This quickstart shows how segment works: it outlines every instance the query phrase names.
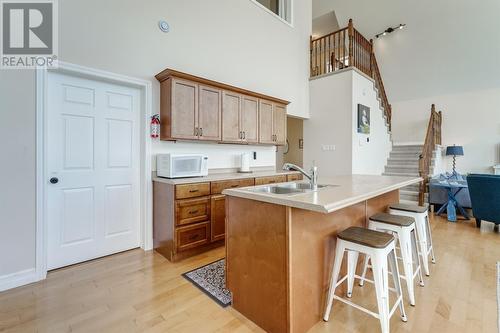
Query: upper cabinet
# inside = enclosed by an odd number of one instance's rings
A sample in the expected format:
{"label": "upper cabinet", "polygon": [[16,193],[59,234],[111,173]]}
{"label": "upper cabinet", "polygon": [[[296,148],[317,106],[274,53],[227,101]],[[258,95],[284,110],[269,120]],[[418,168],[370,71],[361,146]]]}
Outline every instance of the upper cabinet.
{"label": "upper cabinet", "polygon": [[242,97],[240,94],[229,91],[224,91],[222,99],[224,103],[222,103],[224,112],[222,118],[222,140],[228,142],[239,142],[242,140],[242,136],[240,124],[240,119],[242,103]]}
{"label": "upper cabinet", "polygon": [[222,91],[214,87],[199,85],[198,122],[197,126],[198,128],[198,136],[200,140],[220,141],[222,137],[221,132]]}
{"label": "upper cabinet", "polygon": [[279,104],[265,100],[260,100],[259,111],[259,130],[260,128],[259,142],[265,144],[285,145],[286,141],[286,106],[282,104]]}
{"label": "upper cabinet", "polygon": [[240,118],[240,126],[242,133],[243,141],[247,143],[259,143],[259,102],[258,98],[253,97],[249,96],[242,96],[242,106]]}
{"label": "upper cabinet", "polygon": [[259,142],[266,144],[274,144],[273,116],[273,103],[269,101],[264,100],[260,100],[259,107],[259,130],[260,128],[259,137]]}
{"label": "upper cabinet", "polygon": [[160,136],[161,140],[202,140],[231,143],[284,145],[286,141],[286,106],[289,102],[232,86],[168,69],[155,76],[160,82],[160,107],[161,127]]}
{"label": "upper cabinet", "polygon": [[286,135],[287,121],[286,116],[286,105],[274,104],[273,113],[273,129],[275,141],[276,145],[284,145],[286,142]]}
{"label": "upper cabinet", "polygon": [[193,82],[175,79],[169,81],[170,90],[167,86],[168,91],[164,92],[162,87],[162,94],[169,94],[171,101],[168,106],[163,104],[161,100],[162,108],[167,107],[171,111],[167,113],[162,113],[163,125],[172,124],[167,129],[162,125],[161,132],[169,137],[184,139],[197,139],[196,127],[198,122],[198,85]]}

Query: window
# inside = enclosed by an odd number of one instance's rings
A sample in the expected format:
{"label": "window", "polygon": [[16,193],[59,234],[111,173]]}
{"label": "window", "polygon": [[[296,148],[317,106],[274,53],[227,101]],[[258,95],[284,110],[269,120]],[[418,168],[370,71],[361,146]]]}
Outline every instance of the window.
{"label": "window", "polygon": [[252,1],[278,17],[290,24],[292,24],[292,0],[250,0]]}

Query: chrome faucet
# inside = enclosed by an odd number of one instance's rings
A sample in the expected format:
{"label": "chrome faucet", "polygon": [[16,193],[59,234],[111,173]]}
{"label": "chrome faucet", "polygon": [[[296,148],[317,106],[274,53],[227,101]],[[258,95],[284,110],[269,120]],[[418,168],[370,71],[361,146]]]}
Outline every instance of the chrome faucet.
{"label": "chrome faucet", "polygon": [[290,163],[285,163],[282,169],[285,170],[293,170],[297,171],[301,173],[310,180],[311,188],[313,190],[317,190],[318,187],[317,182],[317,175],[318,171],[317,167],[313,165],[310,170],[310,173],[307,173],[305,170],[298,166],[294,164]]}

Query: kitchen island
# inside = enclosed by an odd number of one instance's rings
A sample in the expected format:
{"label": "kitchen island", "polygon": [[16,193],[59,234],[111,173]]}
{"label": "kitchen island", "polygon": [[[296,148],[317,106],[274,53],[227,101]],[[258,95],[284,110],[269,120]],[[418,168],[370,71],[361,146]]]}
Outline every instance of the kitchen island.
{"label": "kitchen island", "polygon": [[226,283],[233,296],[232,307],[268,332],[306,332],[321,319],[333,260],[337,233],[351,226],[366,226],[369,216],[386,210],[388,205],[399,202],[399,188],[422,181],[417,177],[406,177],[351,175],[319,180],[321,184],[329,185],[315,190],[302,190],[291,183],[225,190],[226,200]]}

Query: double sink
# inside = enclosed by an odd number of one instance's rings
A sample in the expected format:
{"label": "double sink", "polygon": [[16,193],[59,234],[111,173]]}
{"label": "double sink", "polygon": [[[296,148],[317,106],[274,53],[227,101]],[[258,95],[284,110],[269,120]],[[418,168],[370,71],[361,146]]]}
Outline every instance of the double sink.
{"label": "double sink", "polygon": [[258,187],[247,189],[250,191],[260,193],[264,193],[286,195],[291,195],[303,193],[313,192],[321,189],[326,187],[335,186],[333,185],[317,185],[317,189],[313,189],[310,183],[284,183],[280,184]]}

